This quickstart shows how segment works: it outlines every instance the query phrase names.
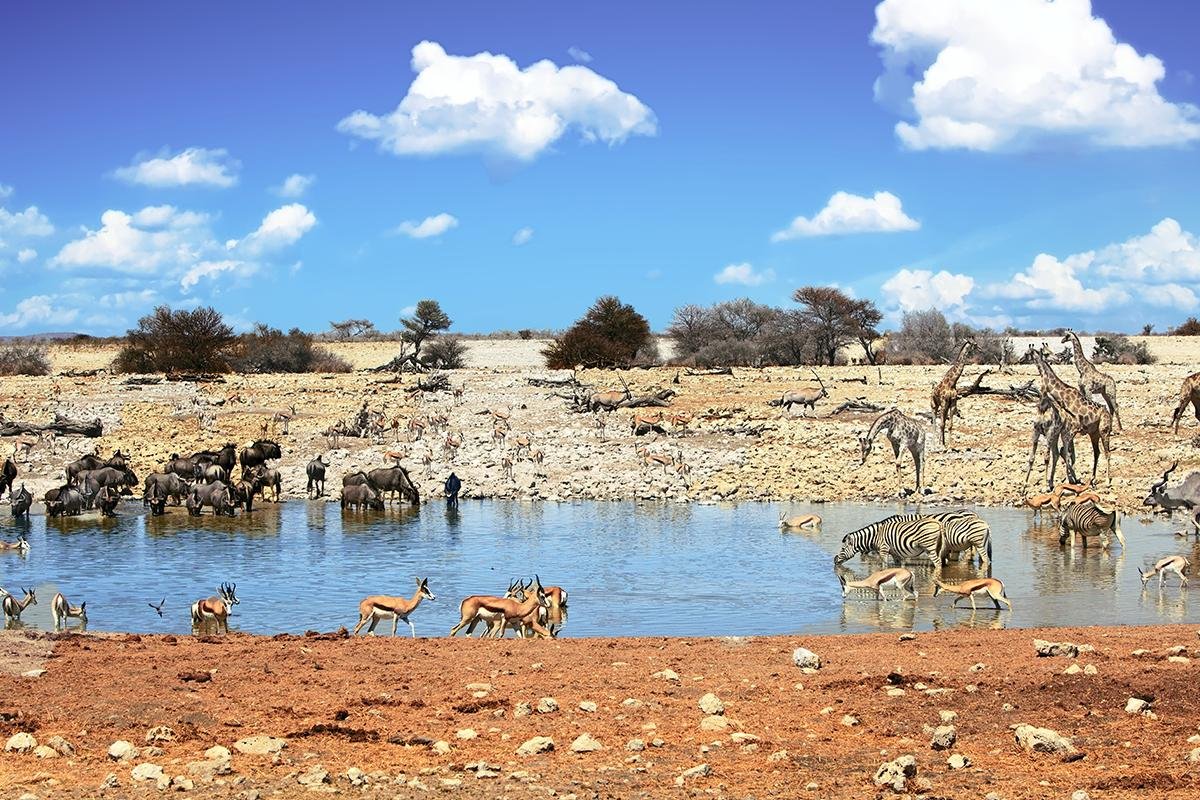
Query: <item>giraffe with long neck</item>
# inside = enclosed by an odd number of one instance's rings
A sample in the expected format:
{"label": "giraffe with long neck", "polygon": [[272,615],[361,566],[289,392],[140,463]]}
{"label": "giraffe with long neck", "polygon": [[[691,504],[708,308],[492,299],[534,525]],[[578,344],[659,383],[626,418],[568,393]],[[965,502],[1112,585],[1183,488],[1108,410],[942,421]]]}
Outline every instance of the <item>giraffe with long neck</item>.
{"label": "giraffe with long neck", "polygon": [[1086,398],[1098,394],[1103,398],[1110,412],[1115,418],[1118,430],[1123,430],[1116,397],[1116,383],[1114,378],[1099,371],[1094,364],[1086,356],[1079,337],[1074,331],[1068,330],[1061,341],[1065,343],[1070,342],[1073,348],[1073,360],[1080,374],[1080,390]]}
{"label": "giraffe with long neck", "polygon": [[972,340],[966,339],[961,344],[956,358],[941,381],[934,387],[931,398],[931,405],[935,420],[939,425],[939,441],[943,446],[947,446],[947,428],[952,434],[953,418],[957,411],[958,395],[956,391],[956,385],[975,346]]}
{"label": "giraffe with long neck", "polygon": [[1093,459],[1092,482],[1095,482],[1101,446],[1105,454],[1107,481],[1111,486],[1111,452],[1110,441],[1112,426],[1112,416],[1108,409],[1087,399],[1078,389],[1067,384],[1057,376],[1047,362],[1043,352],[1030,345],[1030,354],[1038,368],[1042,383],[1042,392],[1058,406],[1073,434],[1085,433],[1092,443]]}
{"label": "giraffe with long neck", "polygon": [[881,433],[885,433],[893,449],[899,493],[903,493],[903,485],[901,461],[901,448],[907,449],[913,458],[915,467],[915,488],[918,493],[921,488],[921,476],[923,464],[925,441],[925,432],[916,420],[907,416],[897,409],[892,409],[882,414],[874,420],[867,435],[859,437],[861,459],[860,464],[865,463],[871,452],[874,440]]}

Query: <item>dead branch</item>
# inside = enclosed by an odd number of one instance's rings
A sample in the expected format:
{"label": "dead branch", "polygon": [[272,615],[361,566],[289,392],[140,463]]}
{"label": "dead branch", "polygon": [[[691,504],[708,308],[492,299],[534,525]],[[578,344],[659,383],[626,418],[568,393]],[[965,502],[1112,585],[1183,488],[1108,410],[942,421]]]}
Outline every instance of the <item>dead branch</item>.
{"label": "dead branch", "polygon": [[830,416],[834,416],[844,412],[859,413],[873,413],[883,411],[883,407],[859,398],[854,400],[844,402],[830,412]]}
{"label": "dead branch", "polygon": [[14,436],[28,434],[37,434],[52,431],[56,434],[82,436],[92,438],[103,436],[103,427],[101,422],[98,418],[89,422],[71,420],[56,414],[53,422],[44,425],[13,420],[5,420],[0,423],[0,437]]}
{"label": "dead branch", "polygon": [[405,391],[411,394],[419,392],[426,392],[449,391],[451,387],[449,377],[444,373],[435,373],[425,378],[418,378],[417,383],[413,386],[406,388]]}
{"label": "dead branch", "polygon": [[685,373],[688,377],[697,376],[733,376],[733,369],[730,367],[722,367],[703,370],[687,369]]}

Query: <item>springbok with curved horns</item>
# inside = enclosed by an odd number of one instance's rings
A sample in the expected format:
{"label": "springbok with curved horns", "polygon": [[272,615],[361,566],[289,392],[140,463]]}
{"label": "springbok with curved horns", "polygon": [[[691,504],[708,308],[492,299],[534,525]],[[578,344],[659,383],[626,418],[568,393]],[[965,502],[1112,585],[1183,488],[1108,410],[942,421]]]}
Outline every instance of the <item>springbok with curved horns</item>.
{"label": "springbok with curved horns", "polygon": [[88,620],[85,601],[78,606],[72,606],[60,591],[52,598],[52,612],[54,631],[62,630],[68,618],[76,618],[80,620],[82,629],[86,631]]}
{"label": "springbok with curved horns", "polygon": [[228,619],[232,606],[241,603],[236,594],[236,583],[230,584],[222,583],[218,591],[218,595],[196,601],[191,606],[192,627],[201,634],[205,633],[211,624],[215,633],[219,633],[223,630],[228,635]]}
{"label": "springbok with curved horns", "polygon": [[913,575],[911,571],[902,567],[896,567],[878,571],[861,580],[847,580],[844,574],[837,575],[841,586],[843,597],[847,597],[851,589],[862,589],[873,591],[882,602],[888,599],[883,589],[888,586],[893,586],[900,590],[900,599],[907,595],[915,601],[918,597]]}
{"label": "springbok with curved horns", "polygon": [[359,605],[360,618],[351,635],[357,636],[362,626],[370,620],[367,635],[374,635],[375,627],[381,619],[392,619],[392,637],[396,636],[398,622],[402,620],[409,625],[412,638],[415,638],[415,627],[408,616],[416,609],[423,599],[436,600],[436,596],[428,588],[427,578],[416,577],[416,591],[411,598],[376,595],[364,598]]}
{"label": "springbok with curved horns", "polygon": [[1006,595],[1003,583],[999,579],[991,578],[982,578],[969,580],[956,584],[946,584],[935,578],[933,594],[935,597],[943,592],[957,595],[951,606],[955,606],[964,597],[970,599],[972,611],[976,610],[975,595],[989,595],[996,609],[1001,609],[1000,602],[1005,603],[1011,612],[1012,606]]}
{"label": "springbok with curved horns", "polygon": [[1165,575],[1169,572],[1175,573],[1179,579],[1181,587],[1186,587],[1188,583],[1187,575],[1190,571],[1190,561],[1183,555],[1171,555],[1159,560],[1150,570],[1144,571],[1139,568],[1139,575],[1144,588],[1156,574],[1159,579],[1159,589],[1163,588]]}
{"label": "springbok with curved horns", "polygon": [[26,588],[22,590],[24,595],[21,600],[17,600],[16,597],[6,592],[3,595],[2,604],[6,625],[15,622],[19,622],[21,614],[28,606],[37,604],[36,593],[33,588]]}
{"label": "springbok with curved horns", "polygon": [[0,541],[0,552],[10,551],[14,551],[21,555],[27,554],[30,548],[30,546],[24,535],[20,535],[15,542]]}
{"label": "springbok with curved horns", "polygon": [[[532,582],[514,589],[515,597],[500,598],[487,596],[472,596],[464,599],[460,605],[460,622],[450,630],[450,636],[454,636],[465,627],[469,625],[473,628],[478,621],[486,621],[492,627],[488,635],[497,638],[502,638],[508,626],[513,625],[523,637],[524,633],[518,622],[529,615],[537,606],[546,606],[549,602],[537,576]],[[530,625],[534,633],[545,638],[551,638],[550,632],[539,623],[533,621]]]}

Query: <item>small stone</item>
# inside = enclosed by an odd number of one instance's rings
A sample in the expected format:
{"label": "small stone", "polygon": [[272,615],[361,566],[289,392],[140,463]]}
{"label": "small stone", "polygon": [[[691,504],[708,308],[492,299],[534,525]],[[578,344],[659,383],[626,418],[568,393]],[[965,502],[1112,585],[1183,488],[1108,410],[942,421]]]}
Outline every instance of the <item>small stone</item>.
{"label": "small stone", "polygon": [[32,750],[34,756],[40,759],[55,758],[59,757],[59,753],[51,747],[47,745],[39,745]]}
{"label": "small stone", "polygon": [[38,742],[34,736],[27,732],[18,732],[10,737],[7,741],[5,748],[6,752],[26,753],[31,752],[38,746]]}
{"label": "small stone", "polygon": [[1075,790],[1071,795],[1071,800],[1091,800],[1088,792],[1084,790]]}
{"label": "small stone", "polygon": [[493,687],[490,683],[470,683],[465,686],[466,690],[473,692],[481,691],[486,692],[491,692]]}
{"label": "small stone", "polygon": [[1011,704],[1007,702],[1003,704],[1001,708],[1004,713],[1009,713],[1015,710],[1015,707]]}
{"label": "small stone", "polygon": [[111,789],[119,788],[120,784],[117,775],[113,773],[109,773],[102,781],[99,786],[100,791]]}
{"label": "small stone", "polygon": [[453,750],[449,742],[443,740],[439,740],[434,742],[431,748],[434,753],[440,755],[447,755]]}
{"label": "small stone", "polygon": [[802,669],[819,669],[821,666],[821,661],[819,656],[813,652],[805,648],[796,648],[793,652],[793,661],[794,665]]}
{"label": "small stone", "polygon": [[516,751],[517,755],[526,756],[538,754],[554,750],[554,742],[551,737],[537,736],[529,739],[520,745]]}
{"label": "small stone", "polygon": [[725,709],[723,702],[713,693],[707,693],[700,698],[698,705],[701,711],[708,715],[720,715],[724,713]]}
{"label": "small stone", "polygon": [[810,782],[805,785],[805,790],[814,792],[821,788],[817,782]]}
{"label": "small stone", "polygon": [[195,788],[195,784],[193,780],[183,775],[178,775],[171,779],[170,786],[174,788],[178,791],[190,791]]}
{"label": "small stone", "polygon": [[947,763],[950,769],[955,770],[960,770],[969,767],[971,763],[970,759],[965,756],[956,753],[951,755],[948,760]]}
{"label": "small stone", "polygon": [[983,671],[988,667],[983,663],[976,663],[969,668],[969,671],[975,673]]}
{"label": "small stone", "polygon": [[623,700],[621,705],[626,708],[633,709],[641,708],[644,704],[641,700],[634,698],[628,698]]}
{"label": "small stone", "polygon": [[596,702],[587,701],[583,701],[579,703],[579,709],[587,713],[595,713],[598,709]]}
{"label": "small stone", "polygon": [[574,740],[570,746],[570,751],[578,753],[584,753],[597,751],[603,749],[602,744],[588,733],[583,733]]}
{"label": "small stone", "polygon": [[51,737],[47,740],[46,744],[53,749],[60,755],[69,756],[75,754],[75,747],[61,736],[56,735]]}
{"label": "small stone", "polygon": [[1141,698],[1135,697],[1131,697],[1127,702],[1125,709],[1126,713],[1131,714],[1140,714],[1149,710],[1150,703]]}
{"label": "small stone", "polygon": [[897,792],[904,792],[908,786],[908,780],[916,775],[917,770],[916,759],[910,755],[904,755],[878,766],[873,778],[875,785],[882,787],[886,786]]}
{"label": "small stone", "polygon": [[783,750],[775,751],[768,756],[768,762],[775,763],[788,760],[789,756],[789,752],[785,749]]}
{"label": "small stone", "polygon": [[131,772],[131,778],[136,781],[142,782],[153,781],[157,781],[164,776],[163,770],[161,766],[153,763],[145,762],[134,767]]}
{"label": "small stone", "polygon": [[514,708],[513,714],[514,718],[520,718],[530,716],[532,713],[532,706],[526,702],[518,702]]}
{"label": "small stone", "polygon": [[683,786],[687,780],[696,778],[705,777],[711,774],[711,767],[706,763],[702,763],[681,773],[675,780],[676,786]]}
{"label": "small stone", "polygon": [[478,733],[474,729],[468,728],[458,730],[455,734],[455,738],[466,741],[473,740],[478,737]]}
{"label": "small stone", "polygon": [[650,742],[650,746],[656,748],[661,748],[665,746],[665,741],[661,738],[655,738]]}
{"label": "small stone", "polygon": [[1073,663],[1064,670],[1064,674],[1068,675],[1072,675],[1081,674],[1083,670],[1078,663]]}
{"label": "small stone", "polygon": [[955,726],[951,725],[943,725],[938,727],[934,730],[930,747],[935,750],[948,750],[956,743],[957,735]]}
{"label": "small stone", "polygon": [[1167,658],[1168,663],[1186,664],[1190,663],[1190,658],[1184,656],[1172,655]]}
{"label": "small stone", "polygon": [[125,740],[117,740],[111,744],[107,751],[108,758],[118,761],[131,760],[137,756],[137,748],[131,743]]}
{"label": "small stone", "polygon": [[902,642],[907,641],[911,641],[917,639],[917,633],[908,632],[900,635],[897,639]]}
{"label": "small stone", "polygon": [[346,773],[346,777],[350,782],[352,786],[364,786],[368,784],[369,780],[365,772],[359,768],[355,767],[350,767]]}
{"label": "small stone", "polygon": [[230,759],[211,759],[209,760],[189,762],[186,766],[188,774],[192,777],[209,783],[217,776],[229,774],[232,770]]}
{"label": "small stone", "polygon": [[1030,752],[1038,752],[1062,755],[1070,755],[1076,753],[1076,749],[1067,738],[1048,728],[1041,728],[1026,724],[1016,725],[1014,732],[1016,742],[1024,749]]}
{"label": "small stone", "polygon": [[1085,675],[1092,676],[1098,674],[1098,668],[1091,664],[1089,664],[1084,667],[1083,671]]}
{"label": "small stone", "polygon": [[559,709],[558,701],[552,697],[543,697],[537,702],[536,711],[540,714],[547,714],[557,712]]}
{"label": "small stone", "polygon": [[628,741],[624,749],[633,752],[639,752],[644,751],[646,747],[645,742],[641,739],[635,738]]}
{"label": "small stone", "polygon": [[652,677],[668,681],[679,682],[680,678],[678,674],[669,668],[660,671],[653,674]]}
{"label": "small stone", "polygon": [[1054,642],[1038,639],[1034,639],[1033,644],[1036,654],[1041,657],[1047,657],[1064,656],[1072,658],[1077,657],[1084,648],[1079,645],[1067,642]]}
{"label": "small stone", "polygon": [[46,674],[47,670],[42,668],[35,668],[22,673],[22,677],[27,678],[38,678]]}
{"label": "small stone", "polygon": [[149,730],[146,735],[145,739],[147,743],[168,742],[173,741],[177,738],[174,730],[167,726],[157,726]]}
{"label": "small stone", "polygon": [[939,716],[942,722],[947,724],[955,722],[958,718],[958,712],[951,710],[939,710]]}
{"label": "small stone", "polygon": [[847,714],[841,718],[841,725],[848,727],[854,727],[859,725],[859,721],[857,717]]}
{"label": "small stone", "polygon": [[330,782],[330,777],[328,771],[318,764],[313,764],[309,769],[302,773],[297,778],[297,782],[301,785],[311,788],[315,787],[319,787]]}
{"label": "small stone", "polygon": [[702,731],[713,732],[723,731],[729,728],[730,724],[728,719],[722,715],[717,715],[709,715],[703,718],[700,723],[700,728]]}
{"label": "small stone", "polygon": [[233,747],[242,754],[264,756],[273,755],[280,752],[288,746],[285,739],[263,735],[255,735],[238,740]]}
{"label": "small stone", "polygon": [[730,735],[730,740],[737,744],[748,744],[757,743],[760,738],[751,734],[738,731],[740,732],[735,732]]}
{"label": "small stone", "polygon": [[225,747],[221,745],[214,745],[206,750],[204,754],[207,759],[214,761],[226,761],[231,759],[231,752]]}
{"label": "small stone", "polygon": [[885,694],[889,697],[900,697],[905,695],[906,693],[904,689],[896,687],[887,690]]}
{"label": "small stone", "polygon": [[1186,760],[1191,763],[1200,763],[1200,746],[1191,750]]}

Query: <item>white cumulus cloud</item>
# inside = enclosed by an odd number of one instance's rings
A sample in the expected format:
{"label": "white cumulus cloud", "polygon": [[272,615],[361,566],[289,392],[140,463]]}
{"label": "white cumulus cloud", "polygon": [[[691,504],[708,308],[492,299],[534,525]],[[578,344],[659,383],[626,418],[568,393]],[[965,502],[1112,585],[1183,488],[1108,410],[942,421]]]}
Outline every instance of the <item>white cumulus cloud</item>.
{"label": "white cumulus cloud", "polygon": [[512,245],[520,246],[525,244],[532,240],[534,233],[533,227],[522,227],[513,234],[512,241]]}
{"label": "white cumulus cloud", "polygon": [[833,194],[824,208],[811,218],[797,216],[788,227],[771,235],[772,241],[779,242],[798,238],[842,234],[910,231],[919,229],[920,223],[904,213],[900,198],[887,191],[876,192],[871,198],[840,191]]}
{"label": "white cumulus cloud", "polygon": [[298,198],[304,195],[307,191],[312,186],[316,179],[314,175],[292,174],[287,177],[281,184],[273,189],[274,193],[285,198]]}
{"label": "white cumulus cloud", "polygon": [[457,218],[450,214],[444,212],[433,216],[427,217],[420,221],[406,220],[394,229],[393,233],[407,236],[414,239],[422,239],[439,236],[451,229],[458,226],[459,222]]}
{"label": "white cumulus cloud", "polygon": [[1192,104],[1167,102],[1159,93],[1157,85],[1165,75],[1164,65],[1156,56],[1139,54],[1131,45],[1118,41],[1108,23],[1093,15],[1090,0],[885,0],[876,7],[876,24],[870,39],[881,48],[885,71],[875,84],[876,97],[883,103],[900,105],[915,120],[898,122],[895,130],[902,143],[911,149],[956,148],[984,151],[1030,148],[1047,137],[1071,137],[1101,147],[1143,147],[1180,144],[1200,139],[1200,115]]}
{"label": "white cumulus cloud", "polygon": [[228,156],[227,150],[190,147],[175,155],[165,154],[156,157],[138,156],[132,165],[114,170],[113,175],[123,181],[157,188],[185,186],[203,186],[219,188],[227,188],[235,185],[238,179],[237,172],[241,164]]}
{"label": "white cumulus cloud", "polygon": [[71,324],[79,315],[78,309],[67,307],[59,302],[59,298],[49,295],[35,295],[19,301],[11,313],[0,313],[0,327],[13,328],[25,328],[35,324],[46,326]]}
{"label": "white cumulus cloud", "polygon": [[937,308],[949,317],[961,318],[966,315],[968,297],[976,285],[972,276],[953,273],[943,270],[936,272],[929,270],[903,268],[881,285],[885,306],[903,312]]}
{"label": "white cumulus cloud", "polygon": [[302,204],[294,203],[280,207],[268,213],[257,229],[235,245],[239,251],[254,256],[284,248],[294,243],[315,226],[317,221],[314,214]]}
{"label": "white cumulus cloud", "polygon": [[714,281],[718,284],[733,284],[747,286],[758,286],[774,280],[776,274],[771,269],[756,271],[750,263],[729,264],[714,276]]}
{"label": "white cumulus cloud", "polygon": [[583,138],[617,145],[631,135],[655,135],[656,121],[653,112],[635,96],[621,90],[617,84],[586,67],[575,65],[560,67],[546,59],[522,69],[509,56],[484,52],[469,56],[450,55],[436,42],[424,41],[413,47],[411,65],[417,74],[396,109],[380,116],[360,109],[341,120],[337,127],[342,133],[378,142],[381,148],[397,155],[429,155],[453,152],[478,151],[529,162],[574,128]]}
{"label": "white cumulus cloud", "polygon": [[46,236],[54,233],[54,228],[47,216],[40,212],[36,206],[30,206],[23,211],[11,212],[4,208],[0,208],[0,234],[13,236],[15,238]]}
{"label": "white cumulus cloud", "polygon": [[588,52],[576,46],[570,46],[567,50],[568,55],[575,61],[581,63],[589,63],[593,61],[593,56]]}
{"label": "white cumulus cloud", "polygon": [[101,227],[95,230],[85,229],[83,237],[67,243],[50,261],[50,266],[70,269],[95,267],[106,268],[120,272],[149,274],[167,268],[187,265],[199,259],[203,252],[215,246],[203,216],[187,212],[181,215],[171,206],[155,206],[145,208],[133,214],[111,209],[101,215]]}
{"label": "white cumulus cloud", "polygon": [[31,248],[22,248],[17,254],[17,261],[20,263],[27,263],[37,258],[37,251]]}

